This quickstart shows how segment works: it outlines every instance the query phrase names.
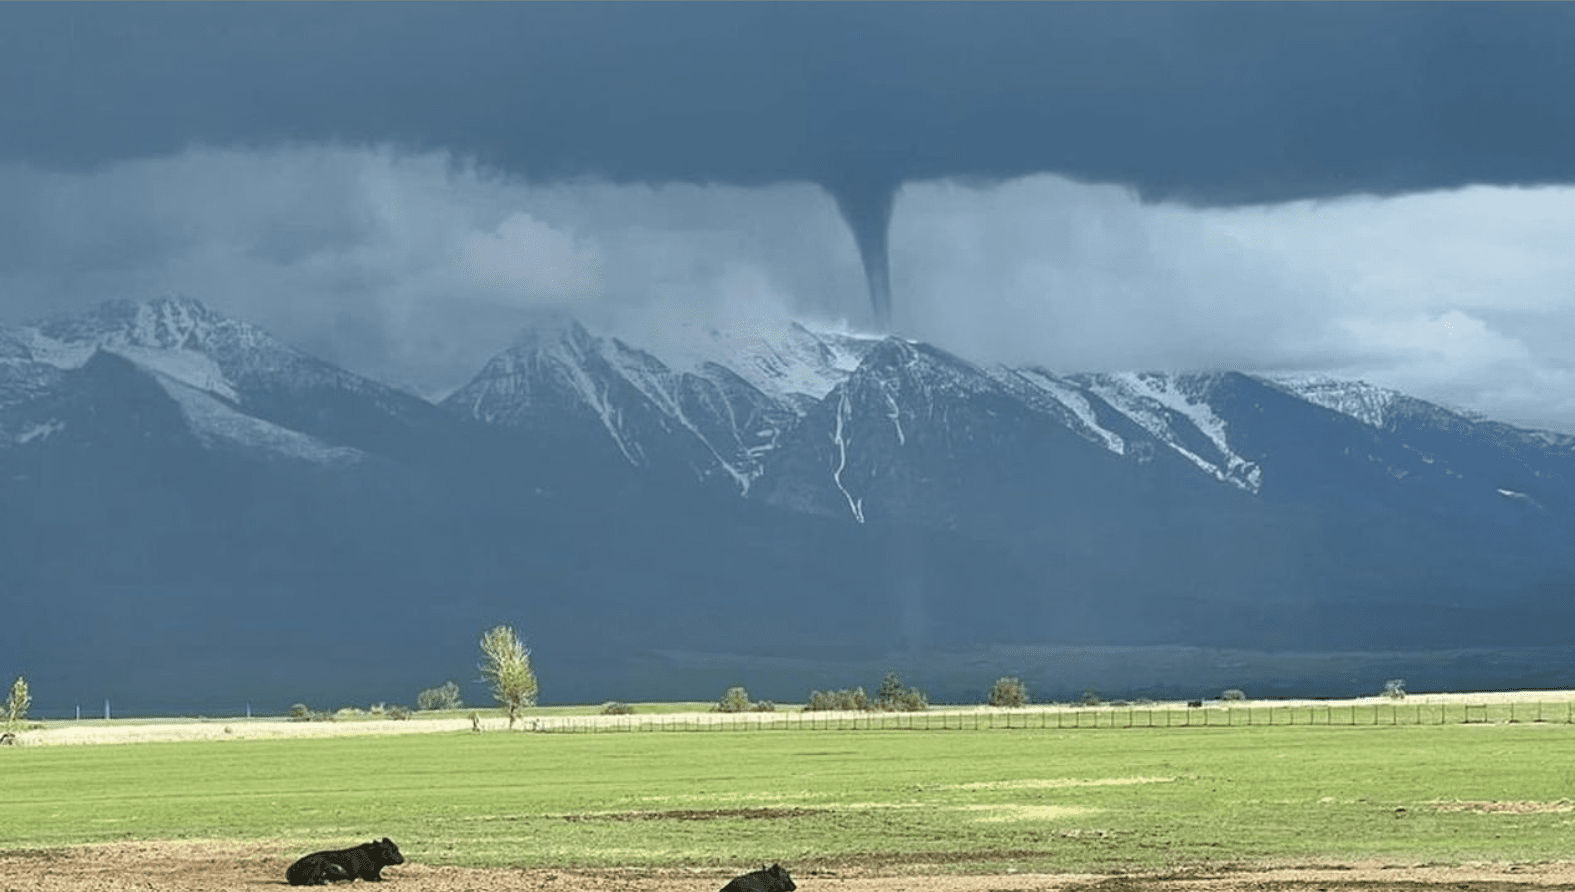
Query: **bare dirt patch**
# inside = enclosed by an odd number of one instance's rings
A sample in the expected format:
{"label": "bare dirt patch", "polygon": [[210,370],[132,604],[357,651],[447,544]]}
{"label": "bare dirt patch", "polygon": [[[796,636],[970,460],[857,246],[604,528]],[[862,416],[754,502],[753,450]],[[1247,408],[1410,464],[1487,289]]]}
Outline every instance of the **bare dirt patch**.
{"label": "bare dirt patch", "polygon": [[[802,892],[1350,892],[1387,889],[1474,892],[1575,889],[1575,864],[1563,862],[1529,865],[1486,864],[1449,867],[1370,864],[1329,864],[1265,867],[1221,867],[1161,875],[1016,874],[957,875],[896,870],[859,864],[803,870],[786,863]],[[284,871],[296,855],[275,844],[190,840],[107,844],[43,850],[0,852],[0,891],[15,892],[215,892],[240,889],[284,889]],[[480,869],[425,865],[414,852],[407,863],[384,871],[390,888],[422,892],[712,892],[751,865],[740,865],[737,870],[622,870]]]}
{"label": "bare dirt patch", "polygon": [[1172,782],[1177,779],[1173,777],[1116,777],[1112,778],[1080,779],[1070,778],[1024,779],[1004,781],[977,782],[943,785],[938,788],[966,790],[1050,789],[1091,786],[1114,786]]}
{"label": "bare dirt patch", "polygon": [[608,812],[604,813],[586,812],[561,815],[565,820],[577,823],[599,821],[634,821],[657,820],[698,821],[724,819],[769,820],[803,817],[823,812],[825,809],[759,807],[700,810],[688,809],[680,810]]}
{"label": "bare dirt patch", "polygon": [[1514,801],[1465,801],[1433,803],[1433,807],[1440,811],[1467,811],[1492,814],[1532,814],[1561,813],[1575,811],[1575,804],[1567,800],[1552,802]]}

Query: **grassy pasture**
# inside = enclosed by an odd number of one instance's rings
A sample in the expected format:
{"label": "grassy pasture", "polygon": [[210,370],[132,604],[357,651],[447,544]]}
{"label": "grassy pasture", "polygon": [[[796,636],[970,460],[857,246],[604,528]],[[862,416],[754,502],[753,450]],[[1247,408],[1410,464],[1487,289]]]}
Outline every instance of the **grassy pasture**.
{"label": "grassy pasture", "polygon": [[122,746],[20,747],[0,753],[0,850],[136,839],[230,839],[275,841],[283,853],[389,835],[416,861],[472,866],[741,866],[779,860],[799,871],[846,866],[1074,871],[1169,868],[1197,864],[1378,860],[1392,863],[1533,862],[1571,857],[1575,786],[1575,726],[1527,724],[1194,727],[907,732],[782,730],[700,733],[595,734],[445,733],[286,740],[230,740]]}

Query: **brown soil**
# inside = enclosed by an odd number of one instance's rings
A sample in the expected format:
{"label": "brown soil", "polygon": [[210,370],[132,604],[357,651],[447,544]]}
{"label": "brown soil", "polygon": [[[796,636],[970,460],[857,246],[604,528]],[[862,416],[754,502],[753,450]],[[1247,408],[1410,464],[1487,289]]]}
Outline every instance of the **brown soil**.
{"label": "brown soil", "polygon": [[[901,872],[857,867],[796,874],[795,878],[802,892],[1359,892],[1383,890],[1450,890],[1454,892],[1509,892],[1513,890],[1575,890],[1575,864],[1558,862],[1532,865],[1487,864],[1452,867],[1363,864],[1268,867],[1221,867],[1162,875],[995,874],[991,875],[954,875]],[[0,853],[0,892],[217,892],[221,890],[286,888],[283,877],[291,858],[275,845],[209,841],[126,843]],[[390,889],[414,892],[715,892],[731,875],[722,871],[636,870],[477,869],[429,866],[413,862],[384,870]]]}

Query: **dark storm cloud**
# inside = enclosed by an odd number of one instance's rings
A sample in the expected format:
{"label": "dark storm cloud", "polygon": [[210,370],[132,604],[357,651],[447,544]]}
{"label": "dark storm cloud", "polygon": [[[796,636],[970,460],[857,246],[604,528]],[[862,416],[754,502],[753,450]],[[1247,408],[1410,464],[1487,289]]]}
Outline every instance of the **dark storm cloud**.
{"label": "dark storm cloud", "polygon": [[1563,347],[1575,333],[1567,244],[1575,237],[1575,189],[1468,187],[1575,183],[1573,8],[1567,5],[1369,4],[840,4],[177,4],[0,4],[0,311],[8,322],[109,299],[185,291],[341,364],[437,395],[465,380],[535,306],[555,304],[626,330],[635,344],[672,319],[748,325],[778,314],[867,327],[864,283],[894,282],[896,330],[984,359],[1042,362],[1057,368],[1235,368],[1350,374],[1505,416],[1575,423],[1575,375]]}
{"label": "dark storm cloud", "polygon": [[1480,183],[1567,182],[1575,178],[1575,119],[1566,98],[1575,92],[1575,8],[1560,4],[529,4],[8,5],[0,14],[0,158],[67,167],[177,151],[193,143],[253,146],[293,141],[391,141],[413,149],[445,149],[533,177],[591,176],[616,181],[758,184],[807,179],[833,190],[877,279],[893,191],[902,181],[960,176],[999,179],[1044,172],[1127,185],[1146,197],[1229,205],[1361,192],[1388,193]]}
{"label": "dark storm cloud", "polygon": [[1133,185],[1143,193],[1219,202],[1267,201],[1355,191],[1391,192],[1478,182],[1566,181],[1575,169],[1575,121],[1566,100],[1575,84],[1575,9],[1559,4],[756,4],[60,5],[11,5],[0,13],[0,153],[13,160],[73,165],[174,151],[196,142],[255,144],[291,140],[395,141],[459,151],[532,175],[588,174],[620,180],[710,180],[749,184],[798,179],[854,186],[961,175],[1008,177],[1044,171]]}

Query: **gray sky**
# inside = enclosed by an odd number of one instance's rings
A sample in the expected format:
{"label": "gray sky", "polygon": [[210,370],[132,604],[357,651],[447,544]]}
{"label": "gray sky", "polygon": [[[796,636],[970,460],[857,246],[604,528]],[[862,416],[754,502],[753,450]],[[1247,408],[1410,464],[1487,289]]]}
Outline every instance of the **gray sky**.
{"label": "gray sky", "polygon": [[789,312],[866,329],[872,324],[854,231],[868,244],[893,193],[890,244],[895,329],[981,359],[1036,361],[1057,369],[1188,367],[1347,373],[1502,417],[1575,424],[1568,342],[1575,333],[1575,278],[1565,258],[1575,227],[1575,8],[1562,4],[529,4],[0,4],[0,323],[168,290],[188,293],[352,368],[435,394],[457,385],[510,338],[525,308],[551,303],[627,329],[670,318],[727,322]]}

